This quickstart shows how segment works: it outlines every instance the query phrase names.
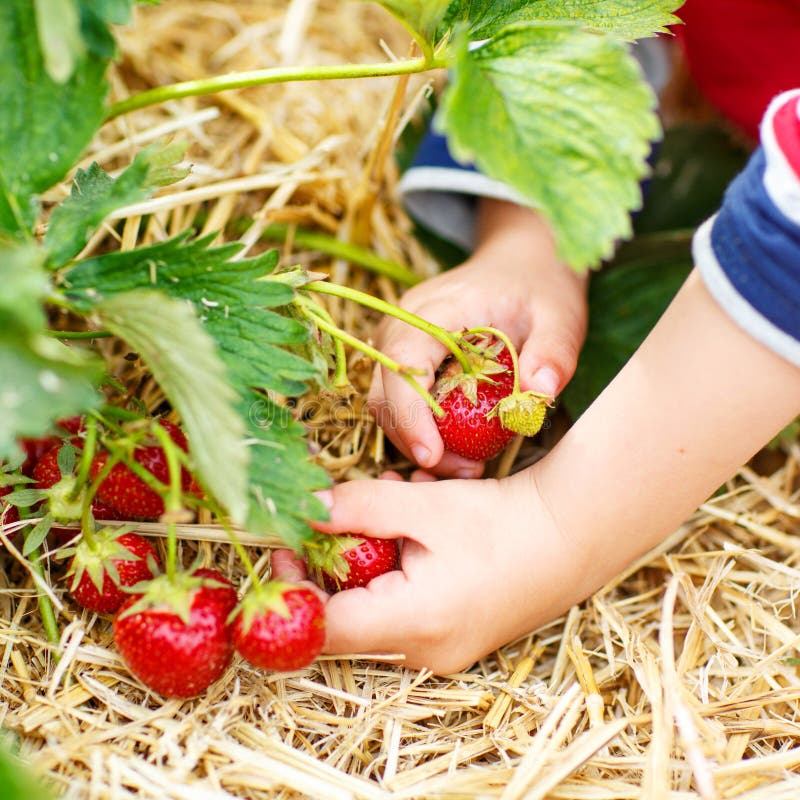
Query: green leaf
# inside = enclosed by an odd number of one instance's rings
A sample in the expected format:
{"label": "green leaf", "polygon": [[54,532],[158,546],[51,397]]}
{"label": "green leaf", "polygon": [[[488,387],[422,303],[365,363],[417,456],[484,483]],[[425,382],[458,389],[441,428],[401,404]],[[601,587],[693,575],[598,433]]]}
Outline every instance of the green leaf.
{"label": "green leaf", "polygon": [[378,2],[397,18],[417,37],[424,43],[429,46],[434,44],[437,31],[446,13],[451,0],[378,0]]}
{"label": "green leaf", "polygon": [[510,23],[525,21],[546,21],[578,24],[583,27],[606,32],[631,40],[667,31],[667,26],[679,23],[679,19],[672,13],[683,4],[684,0],[454,0],[450,5],[442,27],[443,33],[461,23],[466,23],[472,39],[490,38]]}
{"label": "green leaf", "polygon": [[94,162],[86,171],[78,169],[70,196],[54,209],[51,215],[45,241],[53,267],[60,267],[79,253],[101,222],[112,212],[120,207],[147,199],[152,193],[154,187],[167,185],[183,178],[188,174],[189,169],[178,169],[174,166],[183,158],[185,148],[181,145],[172,145],[162,150],[150,148],[139,153],[133,162],[117,179],[113,179]]}
{"label": "green leaf", "polygon": [[586,341],[580,356],[577,371],[561,396],[562,401],[573,418],[577,418],[606,387],[639,347],[664,312],[691,270],[692,260],[689,240],[670,241],[664,238],[648,243],[643,238],[628,246],[633,258],[629,261],[626,252],[621,252],[616,264],[591,278],[589,290],[589,324]]}
{"label": "green leaf", "polygon": [[231,260],[241,249],[239,243],[210,247],[213,235],[190,241],[185,234],[167,242],[131,251],[113,253],[81,262],[64,276],[66,296],[78,310],[88,312],[101,300],[134,289],[158,289],[172,297],[190,301],[209,334],[213,337],[236,385],[251,386],[293,396],[306,391],[306,381],[314,376],[314,367],[305,360],[283,348],[287,345],[299,345],[306,341],[309,332],[302,324],[270,310],[290,303],[294,296],[291,288],[280,281],[266,277],[277,266],[277,251],[272,251],[251,259]]}
{"label": "green leaf", "polygon": [[312,533],[306,521],[326,519],[326,509],[310,492],[329,486],[329,479],[324,470],[312,462],[309,456],[303,427],[293,419],[290,412],[267,397],[249,390],[245,395],[239,411],[247,421],[251,455],[250,470],[251,500],[246,528],[252,532],[278,535],[291,547],[296,549]]}
{"label": "green leaf", "polygon": [[39,548],[46,538],[52,526],[52,517],[47,513],[25,536],[22,553],[26,557]]}
{"label": "green leaf", "polygon": [[290,397],[306,391],[306,381],[315,378],[315,366],[288,347],[300,351],[310,335],[306,327],[298,321],[271,310],[293,302],[293,289],[281,280],[268,277],[279,261],[275,250],[252,259],[230,261],[241,249],[238,244],[210,247],[213,235],[192,241],[184,235],[164,243],[132,251],[111,254],[81,262],[64,276],[66,295],[78,310],[90,312],[99,301],[135,289],[151,288],[192,303],[205,328],[217,344],[218,351],[241,398],[236,408],[246,427],[250,448],[249,478],[250,496],[247,526],[251,532],[278,533],[292,546],[310,534],[306,520],[323,518],[325,510],[309,493],[328,484],[326,473],[310,461],[302,426],[293,421],[288,411],[254,388]]}
{"label": "green leaf", "polygon": [[555,229],[560,256],[576,270],[594,266],[612,253],[615,240],[631,236],[630,211],[641,205],[640,181],[648,170],[646,161],[652,140],[661,133],[654,109],[655,99],[624,43],[609,36],[584,31],[576,26],[526,22],[508,26],[482,47],[469,51],[466,40],[461,41],[436,123],[448,136],[452,154],[461,162],[474,162],[482,172],[511,186],[519,193],[521,200],[540,210]]}
{"label": "green leaf", "polygon": [[42,254],[31,246],[0,248],[0,322],[0,459],[11,458],[17,451],[16,439],[21,436],[38,436],[48,430],[57,418],[82,412],[95,405],[99,399],[93,385],[101,377],[100,365],[86,353],[78,348],[69,348],[44,333],[45,318],[41,303],[49,289],[49,281],[40,264]]}
{"label": "green leaf", "polygon": [[4,232],[17,236],[30,236],[38,214],[37,195],[59,181],[72,166],[91,139],[104,117],[104,100],[108,86],[104,78],[108,60],[89,52],[78,58],[68,80],[60,84],[50,76],[40,49],[34,4],[29,0],[4,0],[0,5],[0,235]]}
{"label": "green leaf", "polygon": [[244,522],[247,510],[247,466],[248,452],[243,443],[244,423],[234,408],[239,396],[228,381],[225,367],[213,340],[204,329],[190,304],[167,297],[163,293],[150,290],[137,290],[116,295],[98,304],[94,309],[101,323],[139,353],[181,417],[192,446],[192,457],[199,477],[236,522]]}

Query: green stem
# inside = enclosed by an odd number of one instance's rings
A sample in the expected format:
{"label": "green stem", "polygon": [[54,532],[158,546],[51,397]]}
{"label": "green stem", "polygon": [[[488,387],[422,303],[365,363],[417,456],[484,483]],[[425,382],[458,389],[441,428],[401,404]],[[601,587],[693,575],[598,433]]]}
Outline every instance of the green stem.
{"label": "green stem", "polygon": [[45,332],[50,336],[60,339],[77,340],[104,338],[109,338],[113,336],[111,332],[103,330],[93,331],[70,331],[48,330]]}
{"label": "green stem", "polygon": [[214,515],[218,518],[223,529],[228,536],[247,573],[250,578],[253,589],[256,593],[262,592],[263,588],[254,566],[245,549],[239,540],[235,531],[228,521],[226,516],[222,509],[215,503],[211,500],[209,507]]}
{"label": "green stem", "polygon": [[465,354],[459,344],[458,337],[438,326],[412,313],[366,293],[347,287],[323,281],[314,281],[303,285],[301,289],[339,297],[353,301],[382,313],[396,318],[403,322],[419,329],[436,339],[446,347],[460,364],[465,374],[471,374],[473,370]]}
{"label": "green stem", "polygon": [[102,469],[92,482],[87,491],[84,501],[83,512],[81,518],[81,530],[83,537],[92,549],[95,542],[94,532],[93,515],[91,508],[92,502],[100,485],[110,473],[113,468],[120,460],[118,455],[111,454]]}
{"label": "green stem", "polygon": [[[334,354],[336,363],[333,382],[334,387],[339,388],[343,388],[350,385],[350,381],[347,373],[347,362],[345,350],[343,342],[339,338],[334,338]],[[335,322],[331,316],[323,307],[316,303],[307,296],[298,294],[296,299],[300,306],[304,309],[314,318],[314,323],[320,318],[335,327]]]}
{"label": "green stem", "polygon": [[329,235],[284,224],[275,223],[267,227],[262,234],[263,238],[284,242],[289,238],[297,244],[360,266],[375,274],[386,276],[400,284],[409,287],[421,282],[421,277],[400,264],[380,257],[368,249],[343,241]]}
{"label": "green stem", "polygon": [[96,451],[97,433],[97,421],[95,417],[89,416],[86,421],[86,434],[77,473],[75,486],[70,496],[71,501],[76,499],[87,479],[89,474],[90,467]]}
{"label": "green stem", "polygon": [[493,336],[501,340],[505,345],[511,356],[514,372],[514,376],[513,394],[519,394],[521,390],[519,378],[519,365],[517,352],[513,344],[507,335],[498,329],[490,327],[477,327],[466,331],[460,336],[467,336],[475,334],[484,334]]}
{"label": "green stem", "polygon": [[169,479],[169,490],[165,499],[165,511],[176,511],[182,509],[182,487],[181,464],[176,451],[178,448],[164,428],[160,424],[156,424],[151,427],[153,433],[164,451],[167,462]]}
{"label": "green stem", "polygon": [[354,64],[278,67],[230,74],[177,83],[144,91],[111,105],[106,118],[110,120],[127,113],[149,106],[186,97],[213,94],[224,91],[278,83],[319,80],[393,76],[418,73],[446,66],[444,59],[431,56],[396,62],[384,62],[376,64]]}
{"label": "green stem", "polygon": [[[53,645],[58,645],[60,641],[60,634],[54,608],[50,599],[45,593],[38,594],[38,606],[47,638]],[[41,561],[40,548],[38,547],[31,551],[28,555],[31,566],[43,580],[47,581]]]}
{"label": "green stem", "polygon": [[426,402],[436,416],[443,417],[445,412],[427,390],[408,372],[408,368],[404,368],[398,363],[375,348],[365,343],[321,318],[317,318],[316,323],[320,329],[326,332],[335,339],[337,338],[354,348],[360,351],[397,374],[407,382]]}
{"label": "green stem", "polygon": [[[164,451],[167,462],[169,478],[169,487],[164,502],[166,514],[182,509],[182,487],[181,464],[176,452],[177,446],[163,427],[157,423],[152,426],[152,431]],[[166,571],[167,577],[170,582],[174,580],[177,569],[177,532],[174,520],[170,519],[168,523],[167,536],[167,564]]]}

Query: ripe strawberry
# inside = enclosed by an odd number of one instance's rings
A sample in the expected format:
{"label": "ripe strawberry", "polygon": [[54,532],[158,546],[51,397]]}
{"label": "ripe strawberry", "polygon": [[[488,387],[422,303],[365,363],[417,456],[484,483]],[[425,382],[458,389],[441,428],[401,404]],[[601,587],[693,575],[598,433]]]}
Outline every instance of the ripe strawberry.
{"label": "ripe strawberry", "polygon": [[307,557],[311,574],[317,576],[317,581],[330,593],[366,586],[371,580],[387,572],[398,569],[399,553],[397,540],[372,537],[364,538],[347,535],[334,536],[325,534],[318,534],[305,544]]}
{"label": "ripe strawberry", "polygon": [[513,363],[509,352],[501,342],[490,342],[485,348],[488,358],[470,352],[468,357],[476,372],[467,376],[458,362],[454,360],[445,362],[434,387],[434,395],[445,412],[444,417],[434,417],[446,449],[463,457],[478,461],[484,461],[498,454],[514,436],[513,431],[505,430],[497,417],[488,417],[500,400],[512,394],[514,385]]}
{"label": "ripe strawberry", "polygon": [[237,599],[235,590],[226,578],[214,570],[200,569],[190,574],[180,573],[171,580],[163,574],[151,582],[145,594],[132,597],[123,605],[114,620],[114,639],[121,654],[132,673],[153,690],[166,697],[192,697],[200,693],[221,676],[230,662],[233,651],[232,631],[227,621],[236,605]]}
{"label": "ripe strawberry", "polygon": [[236,650],[251,664],[264,669],[286,671],[300,669],[309,665],[321,652],[325,638],[324,607],[319,597],[310,588],[273,581],[245,597],[233,620],[233,634]]}
{"label": "ripe strawberry", "polygon": [[72,416],[74,417],[62,418],[56,421],[57,426],[73,435],[77,435],[84,431],[84,419],[80,416]]}
{"label": "ripe strawberry", "polygon": [[[157,520],[164,512],[164,503],[162,497],[149,487],[124,464],[116,463],[97,489],[97,497],[106,505],[115,509],[127,519],[144,520]],[[163,483],[169,484],[169,471],[165,452],[159,444],[149,444],[135,449],[133,455],[133,459]],[[167,431],[171,439],[184,451],[188,453],[188,444],[185,436],[178,426],[162,419],[159,424]],[[108,462],[109,454],[103,451],[98,453],[93,460],[90,471],[93,481],[100,473]],[[183,468],[182,473],[182,489],[186,492],[192,491],[196,486],[190,474]]]}
{"label": "ripe strawberry", "polygon": [[156,552],[150,541],[135,533],[124,533],[120,536],[110,528],[95,532],[91,539],[85,538],[75,547],[67,575],[73,576],[69,592],[80,605],[89,610],[101,613],[112,613],[118,610],[129,596],[123,589],[153,578],[158,571],[159,563]]}

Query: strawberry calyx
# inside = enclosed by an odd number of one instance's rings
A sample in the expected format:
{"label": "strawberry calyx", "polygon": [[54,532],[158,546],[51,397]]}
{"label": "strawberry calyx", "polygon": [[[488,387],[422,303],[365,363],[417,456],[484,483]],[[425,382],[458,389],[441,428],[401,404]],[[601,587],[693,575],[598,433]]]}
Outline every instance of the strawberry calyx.
{"label": "strawberry calyx", "polygon": [[506,397],[501,399],[487,415],[487,419],[498,417],[503,428],[518,434],[530,437],[536,435],[543,425],[548,407],[552,407],[552,396],[529,391],[513,393]]}
{"label": "strawberry calyx", "polygon": [[471,370],[466,371],[461,363],[455,360],[448,361],[437,378],[434,396],[437,401],[441,401],[456,389],[459,389],[474,407],[478,404],[477,390],[479,382],[494,384],[498,382],[492,376],[509,374],[508,368],[497,359],[504,348],[504,342],[488,337],[483,337],[476,342],[470,342],[464,354]]}
{"label": "strawberry calyx", "polygon": [[193,601],[197,592],[204,587],[215,588],[231,588],[230,583],[225,583],[195,572],[179,572],[171,576],[167,574],[160,574],[151,580],[141,582],[127,588],[128,593],[141,595],[137,600],[121,612],[119,620],[149,610],[155,610],[174,614],[186,625],[190,625],[190,614]]}
{"label": "strawberry calyx", "polygon": [[322,586],[323,575],[327,574],[337,582],[344,582],[350,574],[351,566],[342,554],[363,544],[366,539],[347,535],[331,535],[317,533],[304,543],[305,553],[309,571],[318,583]]}
{"label": "strawberry calyx", "polygon": [[255,618],[273,612],[285,619],[291,619],[291,612],[284,598],[286,592],[302,588],[298,585],[281,581],[273,580],[263,584],[257,585],[243,597],[231,612],[227,620],[228,624],[232,623],[237,616],[241,614],[243,629],[245,633],[249,631]]}
{"label": "strawberry calyx", "polygon": [[[121,587],[120,577],[115,562],[141,560],[139,556],[132,552],[117,540],[122,536],[134,530],[134,526],[124,526],[117,528],[107,527],[96,531],[92,537],[83,539],[75,545],[59,550],[58,558],[73,558],[66,576],[73,578],[69,591],[75,591],[83,578],[84,574],[88,575],[98,592],[102,592],[106,573],[116,585]],[[156,574],[160,571],[154,559],[148,558],[148,565],[152,574]]]}

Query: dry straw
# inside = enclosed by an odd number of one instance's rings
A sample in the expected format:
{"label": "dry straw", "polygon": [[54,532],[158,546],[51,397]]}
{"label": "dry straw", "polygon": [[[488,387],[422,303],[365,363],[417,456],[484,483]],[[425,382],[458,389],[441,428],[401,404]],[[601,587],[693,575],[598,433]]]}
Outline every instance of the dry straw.
{"label": "dry straw", "polygon": [[[800,498],[797,490],[800,449],[795,442],[758,473],[746,468],[663,545],[566,617],[498,651],[463,674],[441,678],[363,659],[323,659],[304,672],[266,675],[237,660],[223,679],[200,699],[180,703],[154,697],[127,673],[112,645],[109,622],[65,602],[60,614],[64,656],[56,662],[38,621],[34,578],[9,556],[0,574],[0,723],[21,737],[22,749],[67,797],[88,799],[219,800],[226,798],[468,798],[606,800],[633,798],[776,800],[800,797],[800,701],[795,604],[800,581]],[[435,270],[395,201],[396,170],[386,158],[399,125],[426,94],[424,79],[277,86],[173,103],[118,119],[100,133],[89,156],[111,171],[127,163],[138,147],[168,135],[189,141],[193,175],[151,202],[126,211],[121,235],[107,226],[89,243],[88,252],[163,240],[204,212],[205,231],[220,231],[246,214],[256,222],[245,238],[250,254],[265,249],[261,231],[272,222],[301,223],[365,245],[425,276]],[[112,75],[117,97],[151,85],[279,64],[369,61],[408,53],[408,38],[383,11],[365,3],[309,0],[204,2],[171,0],[137,12],[135,25],[121,34],[126,63]],[[383,466],[383,442],[357,401],[302,399],[319,458],[336,479],[376,474]],[[400,291],[391,281],[291,245],[283,247],[284,263],[298,262],[394,300]],[[198,554],[240,580],[242,575],[215,525],[182,528],[184,558]],[[349,306],[331,306],[345,328],[367,338],[376,319]],[[350,371],[359,390],[369,382],[370,365],[354,354]],[[144,381],[140,394],[151,408],[162,400],[157,388]],[[118,359],[121,376],[133,380],[142,366]],[[526,444],[516,459],[517,468],[540,454]],[[253,549],[261,572],[269,566],[266,548]],[[63,580],[53,574],[57,598],[63,597]]]}

